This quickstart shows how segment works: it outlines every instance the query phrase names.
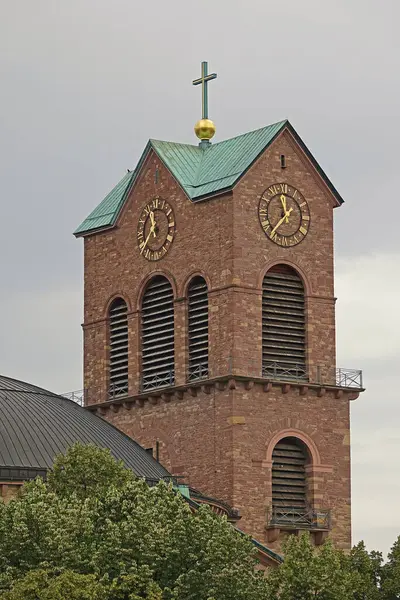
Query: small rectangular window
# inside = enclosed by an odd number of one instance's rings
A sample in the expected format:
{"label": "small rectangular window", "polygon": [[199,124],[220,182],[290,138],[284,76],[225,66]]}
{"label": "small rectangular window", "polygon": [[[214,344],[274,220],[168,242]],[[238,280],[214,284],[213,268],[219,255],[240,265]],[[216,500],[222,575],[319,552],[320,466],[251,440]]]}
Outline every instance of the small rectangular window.
{"label": "small rectangular window", "polygon": [[284,154],[282,154],[281,156],[280,154],[280,159],[281,167],[282,169],[286,168],[286,158]]}

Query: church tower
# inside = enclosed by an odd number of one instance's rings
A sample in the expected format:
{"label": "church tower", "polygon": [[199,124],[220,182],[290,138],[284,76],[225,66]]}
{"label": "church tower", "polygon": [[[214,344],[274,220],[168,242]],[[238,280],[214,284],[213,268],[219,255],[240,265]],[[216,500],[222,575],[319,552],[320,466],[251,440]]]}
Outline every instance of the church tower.
{"label": "church tower", "polygon": [[84,380],[86,405],[155,453],[172,473],[203,493],[226,502],[241,513],[240,528],[271,548],[279,550],[283,537],[301,530],[310,530],[317,545],[329,534],[339,548],[349,549],[351,540],[349,403],[362,391],[361,371],[336,368],[335,327],[333,209],[341,206],[342,198],[288,120],[217,143],[210,143],[216,127],[208,118],[207,83],[217,75],[207,73],[207,63],[203,63],[201,77],[192,83],[202,85],[203,118],[196,126],[199,146],[150,139],[135,169],[124,177],[74,233],[84,239]]}

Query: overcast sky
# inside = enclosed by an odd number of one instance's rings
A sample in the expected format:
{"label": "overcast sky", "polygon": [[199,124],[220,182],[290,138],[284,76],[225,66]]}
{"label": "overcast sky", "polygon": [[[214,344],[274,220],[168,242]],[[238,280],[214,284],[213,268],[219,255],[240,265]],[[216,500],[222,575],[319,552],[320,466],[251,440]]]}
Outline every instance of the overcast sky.
{"label": "overcast sky", "polygon": [[399,187],[400,85],[399,0],[204,0],[200,3],[180,0],[146,2],[134,0],[0,0],[0,201],[1,205],[0,268],[0,372],[61,392],[82,387],[82,242],[74,239],[71,232],[137,160],[149,137],[196,144],[192,128],[200,113],[200,92],[190,84],[200,73],[200,62],[206,59],[219,78],[210,85],[210,116],[218,125],[215,142],[288,117],[347,202],[336,213],[338,366],[363,369],[367,391],[352,406],[353,478],[353,540],[365,539],[369,547],[386,551],[400,531],[400,450],[399,405],[400,309]]}

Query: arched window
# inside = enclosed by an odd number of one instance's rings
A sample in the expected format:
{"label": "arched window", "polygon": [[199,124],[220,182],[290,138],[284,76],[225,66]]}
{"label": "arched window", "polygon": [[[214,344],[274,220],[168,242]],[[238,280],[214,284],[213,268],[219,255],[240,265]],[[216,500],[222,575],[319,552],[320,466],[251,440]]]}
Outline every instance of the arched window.
{"label": "arched window", "polygon": [[188,334],[189,356],[189,380],[208,378],[208,290],[206,282],[203,277],[197,276],[191,280],[188,289]]}
{"label": "arched window", "polygon": [[288,437],[280,440],[276,445],[272,454],[272,506],[273,510],[272,519],[275,523],[286,524],[300,523],[307,519],[307,505],[306,472],[305,468],[307,461],[307,452],[306,448],[302,442],[296,438],[292,437]]}
{"label": "arched window", "polygon": [[262,360],[263,376],[281,379],[302,379],[306,377],[305,329],[305,308],[304,287],[301,279],[295,270],[285,265],[276,265],[266,274],[263,281],[262,302]]}
{"label": "arched window", "polygon": [[142,304],[142,390],[164,387],[174,385],[174,302],[172,286],[164,276],[159,275],[150,280],[144,294]]}
{"label": "arched window", "polygon": [[116,298],[112,303],[109,309],[109,344],[110,348],[109,361],[109,396],[114,397],[124,395],[128,393],[128,331],[127,308],[126,302],[121,298]]}

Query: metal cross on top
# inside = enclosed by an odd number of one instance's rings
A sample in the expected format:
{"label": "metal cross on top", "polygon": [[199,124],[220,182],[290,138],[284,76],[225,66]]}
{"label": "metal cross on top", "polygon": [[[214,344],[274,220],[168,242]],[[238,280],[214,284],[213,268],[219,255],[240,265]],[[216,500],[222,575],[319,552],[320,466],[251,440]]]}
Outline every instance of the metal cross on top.
{"label": "metal cross on top", "polygon": [[217,73],[208,74],[208,62],[201,62],[201,77],[192,81],[193,85],[197,85],[202,84],[202,119],[208,119],[208,82],[213,79],[217,78]]}

